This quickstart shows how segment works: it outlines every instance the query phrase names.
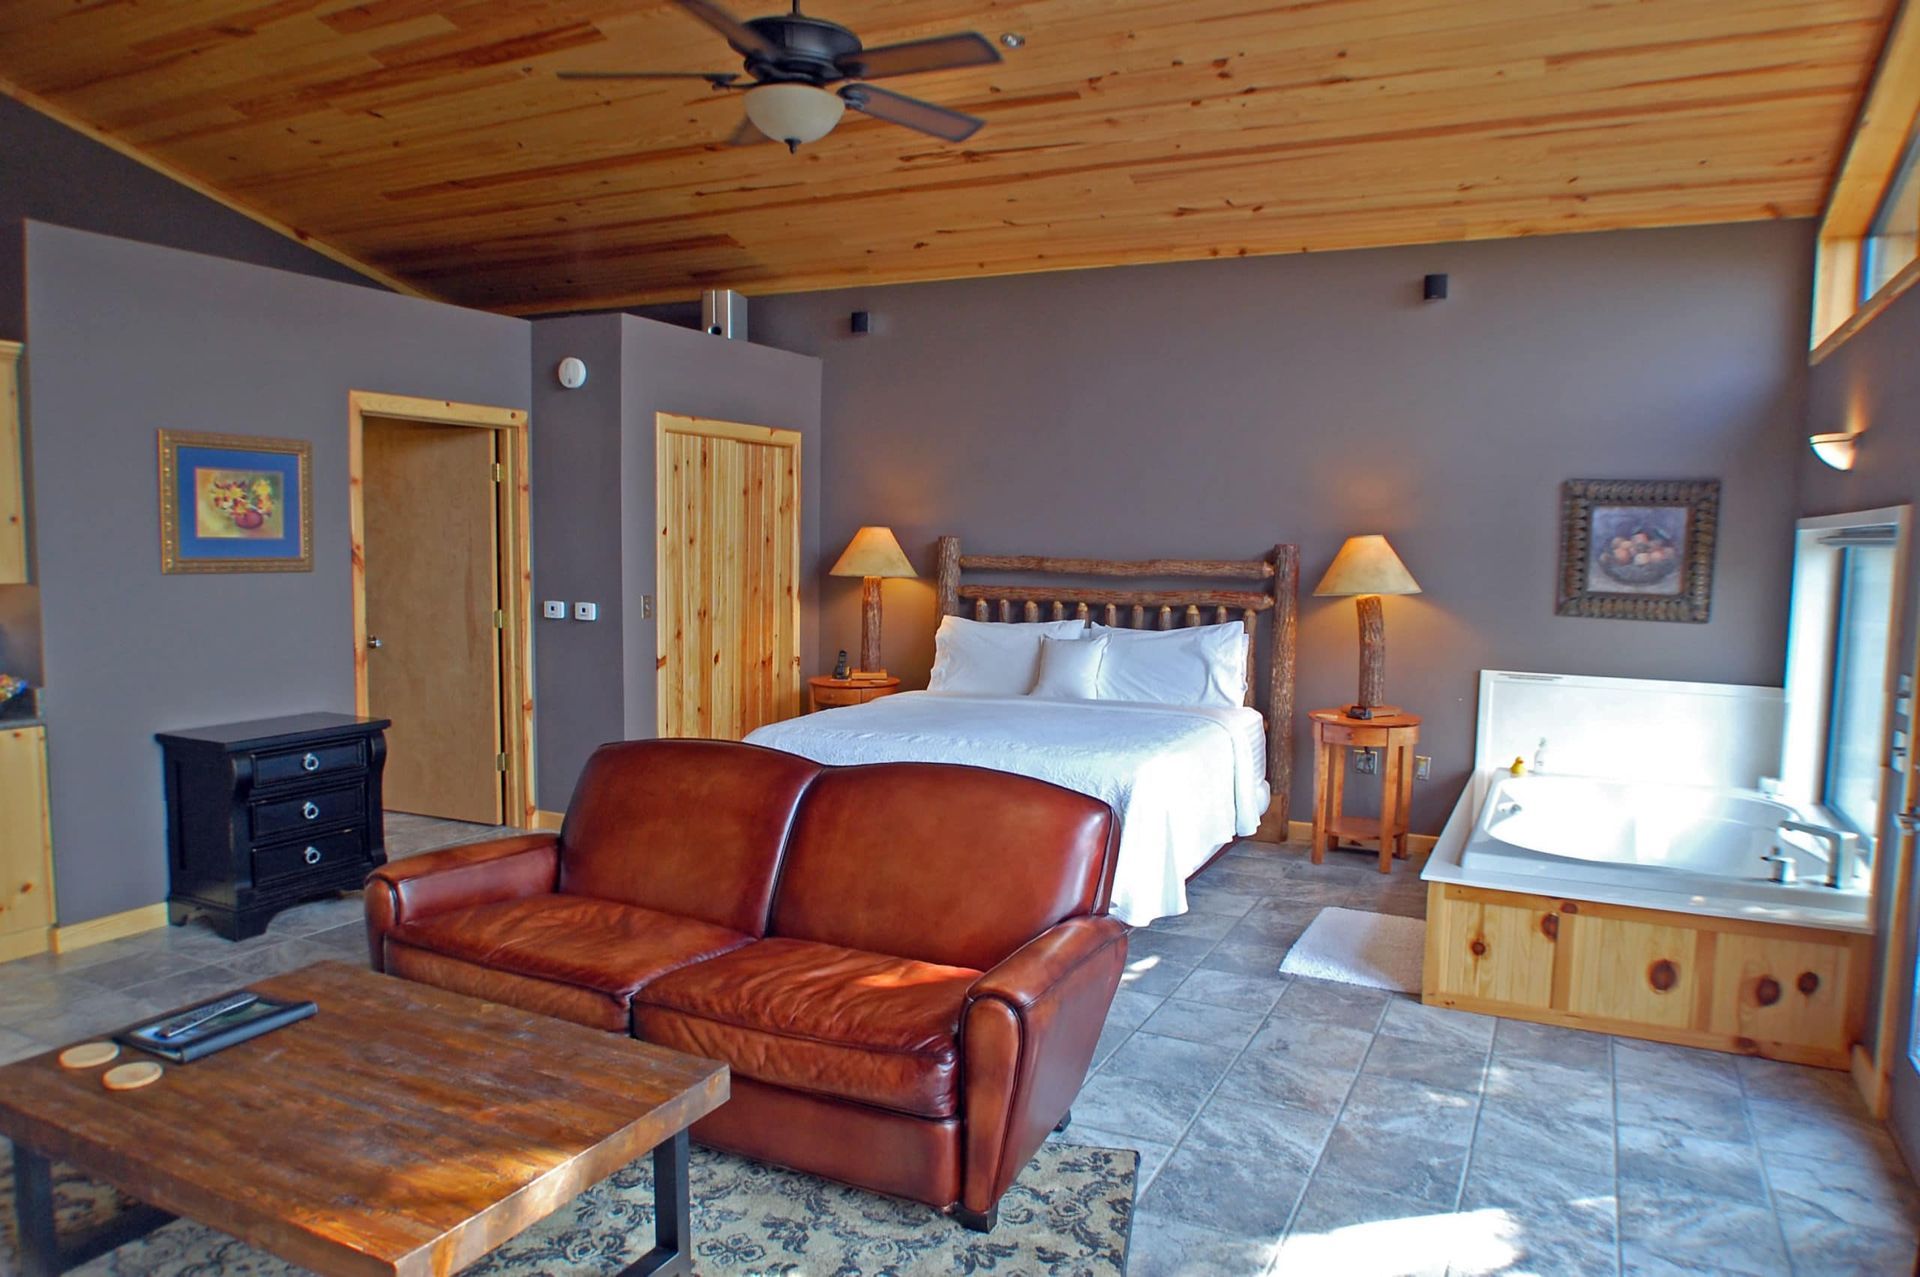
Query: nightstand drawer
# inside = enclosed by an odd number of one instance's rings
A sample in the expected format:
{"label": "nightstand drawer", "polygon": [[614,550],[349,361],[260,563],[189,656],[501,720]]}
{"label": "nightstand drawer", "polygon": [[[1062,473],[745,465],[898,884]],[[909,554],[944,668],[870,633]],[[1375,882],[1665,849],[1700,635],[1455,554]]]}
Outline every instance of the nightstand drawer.
{"label": "nightstand drawer", "polygon": [[353,829],[320,835],[312,839],[255,848],[252,854],[253,879],[257,884],[304,875],[328,874],[346,864],[366,861],[365,839],[361,830]]}
{"label": "nightstand drawer", "polygon": [[253,804],[251,820],[252,837],[257,840],[269,838],[309,828],[323,828],[349,822],[365,821],[366,801],[364,787],[356,786],[323,790],[306,795]]}
{"label": "nightstand drawer", "polygon": [[263,787],[304,780],[330,779],[339,774],[364,768],[366,764],[366,743],[365,738],[319,745],[302,749],[252,755],[256,786]]}

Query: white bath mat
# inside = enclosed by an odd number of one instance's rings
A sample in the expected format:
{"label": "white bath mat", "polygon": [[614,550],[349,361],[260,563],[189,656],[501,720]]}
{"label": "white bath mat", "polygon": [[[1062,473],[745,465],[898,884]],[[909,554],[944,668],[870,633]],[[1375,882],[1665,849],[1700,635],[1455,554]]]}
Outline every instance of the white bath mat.
{"label": "white bath mat", "polygon": [[1423,962],[1425,923],[1418,919],[1332,907],[1323,909],[1289,950],[1279,969],[1280,973],[1411,993],[1420,991]]}

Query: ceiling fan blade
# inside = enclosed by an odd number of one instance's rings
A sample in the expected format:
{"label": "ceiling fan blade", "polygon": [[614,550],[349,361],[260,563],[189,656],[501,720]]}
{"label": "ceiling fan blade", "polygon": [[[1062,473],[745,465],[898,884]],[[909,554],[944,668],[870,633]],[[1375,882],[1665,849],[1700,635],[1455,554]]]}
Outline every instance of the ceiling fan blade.
{"label": "ceiling fan blade", "polygon": [[731,147],[751,146],[767,142],[771,140],[748,119],[744,117],[737,128],[725,141],[724,145]]}
{"label": "ceiling fan blade", "polygon": [[782,50],[763,35],[732,15],[723,7],[708,0],[674,0],[681,8],[721,34],[731,45],[744,54],[757,54],[766,58],[776,58]]}
{"label": "ceiling fan blade", "polygon": [[741,78],[733,73],[621,71],[563,70],[555,73],[558,78],[566,80],[674,80],[693,79],[706,81],[719,88],[731,87]]}
{"label": "ceiling fan blade", "polygon": [[990,40],[977,33],[967,33],[907,42],[867,49],[845,55],[836,60],[837,67],[850,78],[867,80],[914,73],[999,63],[1003,58]]}
{"label": "ceiling fan blade", "polygon": [[842,87],[839,94],[851,108],[871,116],[953,142],[964,141],[980,129],[985,122],[978,118],[867,84],[855,84]]}

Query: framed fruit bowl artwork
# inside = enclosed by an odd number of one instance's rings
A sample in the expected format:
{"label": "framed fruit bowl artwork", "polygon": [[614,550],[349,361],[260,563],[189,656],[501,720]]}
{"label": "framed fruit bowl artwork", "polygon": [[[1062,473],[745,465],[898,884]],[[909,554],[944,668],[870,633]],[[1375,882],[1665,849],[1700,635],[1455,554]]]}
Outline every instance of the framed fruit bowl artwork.
{"label": "framed fruit bowl artwork", "polygon": [[160,430],[159,435],[159,482],[162,572],[169,573],[311,571],[311,445],[305,442]]}
{"label": "framed fruit bowl artwork", "polygon": [[1672,481],[1616,481],[1576,480],[1563,484],[1561,553],[1557,614],[1562,616],[1704,623],[1709,619],[1720,488],[1718,480]]}

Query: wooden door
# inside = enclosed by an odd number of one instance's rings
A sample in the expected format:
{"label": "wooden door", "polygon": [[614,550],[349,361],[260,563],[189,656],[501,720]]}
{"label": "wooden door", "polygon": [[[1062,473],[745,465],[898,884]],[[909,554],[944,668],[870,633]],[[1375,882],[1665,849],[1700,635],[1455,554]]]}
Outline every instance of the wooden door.
{"label": "wooden door", "polygon": [[793,431],[661,414],[658,418],[658,728],[661,736],[739,739],[756,727],[800,713],[802,684],[799,641],[800,435]]}
{"label": "wooden door", "polygon": [[502,629],[495,431],[488,429],[371,418],[364,419],[363,466],[368,710],[391,720],[384,783],[387,809],[488,824],[503,823]]}

